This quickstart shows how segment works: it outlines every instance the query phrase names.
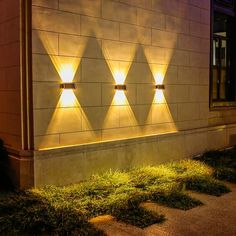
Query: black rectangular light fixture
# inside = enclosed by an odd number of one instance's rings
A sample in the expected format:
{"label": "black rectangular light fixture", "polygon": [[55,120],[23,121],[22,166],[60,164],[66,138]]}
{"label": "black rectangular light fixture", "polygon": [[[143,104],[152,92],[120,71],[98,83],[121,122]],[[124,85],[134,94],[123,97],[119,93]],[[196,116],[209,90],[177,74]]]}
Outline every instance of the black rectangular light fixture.
{"label": "black rectangular light fixture", "polygon": [[126,85],[121,84],[117,84],[116,86],[115,84],[115,90],[127,90]]}
{"label": "black rectangular light fixture", "polygon": [[163,90],[165,89],[165,85],[163,84],[157,84],[155,87],[156,89]]}
{"label": "black rectangular light fixture", "polygon": [[75,83],[71,82],[66,82],[68,83],[61,83],[60,86],[61,89],[76,89],[76,87]]}

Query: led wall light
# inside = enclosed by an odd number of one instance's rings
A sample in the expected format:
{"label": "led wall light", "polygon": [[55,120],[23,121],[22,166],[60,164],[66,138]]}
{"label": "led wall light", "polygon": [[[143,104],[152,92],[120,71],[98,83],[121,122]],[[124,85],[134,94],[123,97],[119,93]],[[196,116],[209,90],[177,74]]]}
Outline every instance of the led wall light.
{"label": "led wall light", "polygon": [[60,86],[61,89],[76,89],[76,87],[75,83],[71,82],[69,83],[61,83]]}
{"label": "led wall light", "polygon": [[126,85],[120,84],[116,85],[115,84],[115,89],[118,90],[127,90]]}
{"label": "led wall light", "polygon": [[157,84],[155,87],[156,89],[163,90],[165,89],[165,85],[163,84]]}

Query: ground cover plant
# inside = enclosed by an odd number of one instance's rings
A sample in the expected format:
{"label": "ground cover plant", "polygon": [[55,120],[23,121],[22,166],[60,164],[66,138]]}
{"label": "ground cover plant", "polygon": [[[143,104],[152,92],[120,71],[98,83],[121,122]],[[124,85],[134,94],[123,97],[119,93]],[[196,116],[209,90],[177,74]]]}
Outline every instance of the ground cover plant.
{"label": "ground cover plant", "polygon": [[184,160],[182,161],[156,166],[151,166],[140,168],[135,168],[125,172],[109,172],[99,175],[94,175],[88,180],[78,184],[65,187],[60,187],[50,186],[38,189],[31,189],[26,191],[3,193],[0,194],[0,235],[16,234],[17,235],[104,235],[104,233],[98,230],[88,221],[93,217],[105,214],[109,214],[113,216],[118,220],[143,228],[154,223],[160,223],[164,221],[165,217],[156,213],[151,212],[140,206],[140,202],[151,201],[170,207],[186,210],[203,204],[198,200],[190,197],[185,190],[192,190],[218,196],[230,191],[227,187],[213,177],[215,172],[213,168],[201,162],[193,160]]}
{"label": "ground cover plant", "polygon": [[205,153],[201,156],[200,156],[194,159],[200,161],[201,161],[210,166],[214,168],[214,172],[213,174],[216,179],[228,181],[236,183],[236,147],[232,148],[227,149],[220,151],[210,151]]}

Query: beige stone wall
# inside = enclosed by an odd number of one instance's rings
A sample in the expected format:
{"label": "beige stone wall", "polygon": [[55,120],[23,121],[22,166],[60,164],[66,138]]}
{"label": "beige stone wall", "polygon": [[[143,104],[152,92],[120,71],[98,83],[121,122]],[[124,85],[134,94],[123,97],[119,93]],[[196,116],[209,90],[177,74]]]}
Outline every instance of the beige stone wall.
{"label": "beige stone wall", "polygon": [[[34,113],[35,148],[39,149],[129,138],[198,128],[208,126],[209,106],[209,75],[210,21],[210,0],[196,1],[192,0],[69,0],[33,0],[33,57]],[[64,80],[73,80],[77,85],[77,89],[73,93],[60,91],[59,84]],[[125,79],[127,90],[124,95],[118,93],[113,89],[118,79]],[[154,90],[155,83],[164,81],[165,87],[164,92]]]}
{"label": "beige stone wall", "polygon": [[20,9],[19,0],[1,0],[0,3],[0,138],[3,139],[6,145],[12,147],[17,148],[21,148],[21,117],[20,90],[20,16]]}
{"label": "beige stone wall", "polygon": [[98,143],[93,145],[85,145],[41,151],[35,152],[35,187],[53,184],[60,185],[65,185],[77,182],[85,179],[94,174],[112,170],[125,170],[128,168],[136,166],[153,165],[188,158],[206,151],[206,150],[219,149],[227,147],[236,144],[236,125],[225,125],[209,128],[205,128],[189,131],[181,131],[175,134],[166,134],[155,136],[151,136],[126,140],[102,143]]}
{"label": "beige stone wall", "polygon": [[208,112],[209,122],[209,126],[221,125],[228,124],[232,124],[236,122],[236,109],[234,107],[226,108],[228,107],[224,107],[220,108],[214,109]]}

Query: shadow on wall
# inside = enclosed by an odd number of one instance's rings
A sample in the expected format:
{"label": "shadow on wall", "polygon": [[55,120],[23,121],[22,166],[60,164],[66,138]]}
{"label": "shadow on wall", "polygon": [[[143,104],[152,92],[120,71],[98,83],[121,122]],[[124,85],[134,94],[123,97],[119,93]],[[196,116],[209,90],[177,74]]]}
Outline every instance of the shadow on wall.
{"label": "shadow on wall", "polygon": [[4,146],[4,142],[0,139],[0,191],[5,190],[9,190],[13,188],[12,184],[8,176],[7,175],[6,171],[9,165],[8,164],[9,159],[8,158],[8,154]]}
{"label": "shadow on wall", "polygon": [[[109,45],[101,45],[101,40],[95,38],[88,37],[82,51],[84,51],[77,60],[81,60],[74,67],[70,60],[74,59],[76,55],[64,56],[52,56],[46,45],[50,44],[36,32],[37,42],[41,45],[41,52],[51,71],[48,71],[52,81],[51,86],[47,88],[54,95],[50,101],[44,100],[39,92],[36,91],[35,104],[38,109],[35,116],[37,120],[42,120],[40,128],[36,127],[36,134],[40,140],[39,145],[41,147],[47,146],[47,139],[44,135],[64,134],[60,138],[60,145],[65,145],[80,144],[75,142],[86,143],[146,135],[174,131],[176,131],[175,124],[176,117],[172,115],[173,106],[169,106],[162,91],[155,90],[155,84],[160,83],[164,83],[169,71],[169,65],[163,65],[155,63],[148,57],[144,45],[137,43],[135,48],[128,53],[129,59],[123,58],[124,62],[116,59],[118,58],[122,59],[123,55],[120,55],[120,47],[110,49]],[[69,80],[77,84],[79,89],[72,91],[61,91],[58,84]],[[127,84],[128,89],[125,93],[122,91],[115,91],[114,85],[122,83]],[[74,133],[74,138],[64,138],[67,134],[71,137],[70,133]],[[39,91],[41,88],[38,83],[35,89]],[[113,131],[116,129],[122,129],[119,133]],[[107,132],[100,132],[105,129]],[[67,65],[71,64],[71,69]],[[65,125],[66,121],[70,124]],[[42,76],[48,78],[48,75]],[[35,78],[36,81],[41,78]],[[73,53],[78,54],[74,50]],[[44,91],[46,87],[42,87]]]}
{"label": "shadow on wall", "polygon": [[[189,104],[185,105],[188,100],[188,86],[183,83],[179,85],[178,76],[178,67],[188,64],[188,56],[178,48],[177,33],[167,43],[160,38],[151,46],[142,37],[137,27],[137,43],[122,42],[102,39],[103,26],[97,21],[94,26],[87,29],[87,36],[74,36],[52,33],[47,33],[43,31],[34,31],[34,41],[37,46],[34,50],[34,63],[35,98],[35,133],[37,138],[36,143],[37,148],[41,149],[50,147],[63,146],[127,138],[171,132],[186,129],[186,121],[199,118],[190,116],[187,111]],[[74,82],[78,88],[74,91],[62,91],[58,85],[62,82]],[[127,84],[127,91],[115,91],[114,84]],[[166,84],[166,91],[155,90],[155,84]],[[40,96],[44,92],[52,95],[50,99],[46,96]],[[184,122],[179,122],[181,117],[183,117]],[[182,113],[179,119],[179,109]],[[181,27],[181,22],[176,26]],[[161,30],[155,33],[160,34]]]}

